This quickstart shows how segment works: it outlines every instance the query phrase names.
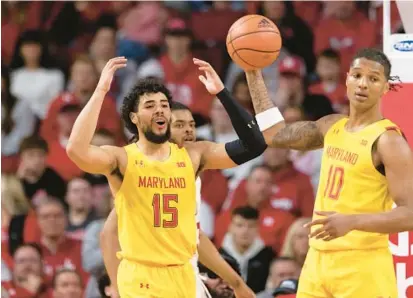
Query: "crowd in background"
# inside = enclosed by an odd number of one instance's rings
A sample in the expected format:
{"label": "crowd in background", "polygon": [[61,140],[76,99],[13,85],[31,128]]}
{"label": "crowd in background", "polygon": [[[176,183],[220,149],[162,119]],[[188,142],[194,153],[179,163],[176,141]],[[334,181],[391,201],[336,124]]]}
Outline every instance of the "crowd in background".
{"label": "crowd in background", "polygon": [[[83,291],[86,298],[100,297],[97,280],[105,271],[99,244],[99,235],[106,217],[113,206],[113,200],[105,176],[84,173],[66,156],[65,148],[75,119],[92,94],[102,69],[109,59],[117,55],[129,58],[127,67],[119,71],[103,104],[93,141],[94,145],[126,145],[130,137],[120,120],[119,110],[123,97],[139,78],[154,77],[162,80],[173,94],[173,99],[187,105],[194,114],[199,138],[224,143],[238,138],[220,101],[209,94],[198,78],[199,72],[191,57],[201,58],[211,63],[235,98],[249,111],[254,112],[244,72],[229,59],[225,44],[226,35],[231,24],[245,14],[259,13],[273,20],[279,28],[283,39],[283,46],[278,60],[262,71],[271,98],[282,111],[286,121],[313,120],[335,112],[347,114],[349,109],[344,78],[352,56],[361,47],[380,47],[382,28],[382,2],[370,1],[357,2],[347,1],[246,2],[242,1],[106,2],[38,2],[2,1],[2,60],[1,113],[2,192],[1,209],[2,239],[2,289],[11,297],[81,297]],[[299,152],[284,149],[268,148],[263,155],[241,166],[223,171],[214,170],[201,173],[202,187],[201,228],[224,253],[237,260],[240,273],[259,298],[272,298],[274,289],[284,280],[298,277],[308,249],[308,230],[302,227],[312,217],[314,198],[317,189],[322,150]],[[392,31],[403,32],[396,6],[392,11]]]}

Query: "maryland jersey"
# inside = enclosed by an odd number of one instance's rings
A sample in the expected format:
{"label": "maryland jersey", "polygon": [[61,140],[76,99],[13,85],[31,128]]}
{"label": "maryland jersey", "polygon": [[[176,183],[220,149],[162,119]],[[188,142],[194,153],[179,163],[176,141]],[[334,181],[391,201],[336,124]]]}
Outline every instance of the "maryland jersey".
{"label": "maryland jersey", "polygon": [[[329,130],[325,136],[319,187],[318,188],[314,211],[333,211],[345,214],[378,213],[392,210],[393,201],[389,193],[386,177],[375,168],[372,157],[372,146],[381,134],[390,129],[400,132],[399,128],[389,120],[385,119],[374,123],[357,132],[349,132],[344,128],[349,118],[344,118],[335,123]],[[311,239],[310,243],[311,247],[321,250],[338,250],[388,248],[388,235],[358,231],[352,231],[343,237],[330,241]],[[320,216],[314,215],[314,219]],[[319,228],[315,226],[312,230]]]}
{"label": "maryland jersey", "polygon": [[179,148],[174,144],[170,143],[171,152],[169,158],[165,161],[151,160],[140,151],[136,144],[131,144],[125,147],[128,158],[128,162],[122,185],[115,198],[115,205],[118,218],[119,240],[121,248],[120,257],[132,261],[151,266],[163,266],[185,264],[195,255],[197,246],[195,184],[195,177],[192,162],[185,148]]}

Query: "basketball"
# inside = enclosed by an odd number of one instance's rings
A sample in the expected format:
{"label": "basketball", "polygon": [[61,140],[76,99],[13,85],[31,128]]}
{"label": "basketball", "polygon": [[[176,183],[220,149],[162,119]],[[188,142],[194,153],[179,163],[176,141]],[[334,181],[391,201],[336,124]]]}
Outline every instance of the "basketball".
{"label": "basketball", "polygon": [[272,64],[278,57],[282,44],[281,36],[278,27],[269,19],[260,15],[246,15],[235,22],[231,27],[227,35],[226,44],[228,53],[233,61],[243,69],[247,71],[248,70],[260,69]]}

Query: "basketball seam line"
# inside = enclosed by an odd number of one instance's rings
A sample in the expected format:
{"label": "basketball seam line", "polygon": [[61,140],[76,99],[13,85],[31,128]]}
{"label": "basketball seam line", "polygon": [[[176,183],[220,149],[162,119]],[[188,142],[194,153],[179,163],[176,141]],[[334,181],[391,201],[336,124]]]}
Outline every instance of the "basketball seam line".
{"label": "basketball seam line", "polygon": [[258,52],[263,53],[275,53],[280,52],[280,50],[270,51],[259,50],[255,49],[247,48],[238,48],[240,49],[236,49],[232,54],[232,55],[236,52],[242,50],[246,50]]}
{"label": "basketball seam line", "polygon": [[256,66],[251,64],[244,60],[237,52],[232,42],[232,41],[231,39],[230,43],[234,51],[233,53],[235,53],[239,58],[241,60],[248,65],[253,67],[256,68],[258,67]]}
{"label": "basketball seam line", "polygon": [[258,33],[262,33],[260,32],[267,33],[272,33],[280,35],[280,33],[276,31],[270,30],[265,30],[261,31],[257,31],[246,33],[242,35],[236,37],[229,42],[232,42],[237,39],[247,35]]}

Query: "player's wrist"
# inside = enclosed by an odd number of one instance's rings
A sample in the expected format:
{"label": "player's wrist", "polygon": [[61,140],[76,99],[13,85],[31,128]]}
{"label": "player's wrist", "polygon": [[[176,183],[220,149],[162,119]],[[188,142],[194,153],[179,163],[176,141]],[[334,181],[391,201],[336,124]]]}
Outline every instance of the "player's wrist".
{"label": "player's wrist", "polygon": [[259,127],[262,132],[279,123],[283,121],[284,121],[284,119],[280,111],[277,107],[274,107],[259,113],[255,115],[256,120]]}

